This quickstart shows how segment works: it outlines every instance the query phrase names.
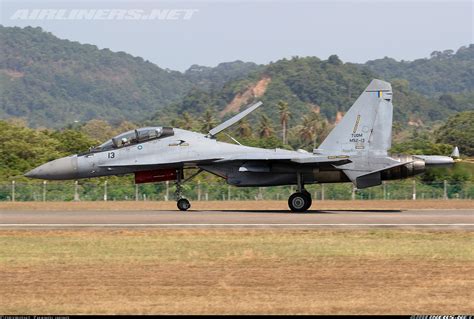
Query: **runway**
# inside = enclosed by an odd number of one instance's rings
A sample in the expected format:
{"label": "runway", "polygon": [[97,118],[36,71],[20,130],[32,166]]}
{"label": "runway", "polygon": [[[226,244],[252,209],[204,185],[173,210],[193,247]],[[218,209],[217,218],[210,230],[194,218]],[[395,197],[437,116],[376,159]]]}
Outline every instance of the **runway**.
{"label": "runway", "polygon": [[0,211],[0,229],[74,228],[415,228],[438,229],[463,229],[474,230],[474,209],[463,209],[451,210],[442,209],[438,210],[362,210],[353,211],[345,210],[330,210],[312,211],[305,213],[291,213],[287,211],[244,210],[212,211],[190,211],[186,212],[174,211],[34,211],[4,210]]}

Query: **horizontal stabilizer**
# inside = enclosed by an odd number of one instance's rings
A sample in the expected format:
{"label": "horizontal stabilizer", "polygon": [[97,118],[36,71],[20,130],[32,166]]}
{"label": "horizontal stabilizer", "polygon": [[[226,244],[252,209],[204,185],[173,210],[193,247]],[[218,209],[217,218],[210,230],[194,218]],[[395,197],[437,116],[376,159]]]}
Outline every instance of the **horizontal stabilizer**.
{"label": "horizontal stabilizer", "polygon": [[343,171],[348,178],[352,181],[355,186],[359,189],[380,185],[382,183],[381,176],[381,172],[387,170],[391,169],[395,167],[402,166],[412,162],[403,162],[401,163],[397,163],[377,170],[371,171],[364,171],[347,169]]}
{"label": "horizontal stabilizer", "polygon": [[381,172],[377,171],[362,175],[358,175],[362,172],[356,171],[344,171],[344,172],[359,190],[360,189],[380,185],[382,181],[381,180]]}

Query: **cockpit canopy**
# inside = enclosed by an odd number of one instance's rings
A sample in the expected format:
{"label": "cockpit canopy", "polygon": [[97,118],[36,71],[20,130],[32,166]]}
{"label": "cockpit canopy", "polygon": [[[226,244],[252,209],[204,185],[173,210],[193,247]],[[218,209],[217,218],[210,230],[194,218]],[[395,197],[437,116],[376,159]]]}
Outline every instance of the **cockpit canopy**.
{"label": "cockpit canopy", "polygon": [[162,138],[174,135],[174,130],[170,127],[145,127],[126,132],[118,135],[97,147],[90,150],[94,152],[110,150],[120,148],[127,146],[144,142],[155,139]]}

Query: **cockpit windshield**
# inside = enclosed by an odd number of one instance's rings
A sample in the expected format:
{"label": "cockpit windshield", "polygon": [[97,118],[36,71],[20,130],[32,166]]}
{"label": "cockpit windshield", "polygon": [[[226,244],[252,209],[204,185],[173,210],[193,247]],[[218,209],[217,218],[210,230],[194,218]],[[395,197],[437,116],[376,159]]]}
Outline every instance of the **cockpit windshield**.
{"label": "cockpit windshield", "polygon": [[174,131],[173,128],[167,127],[144,127],[123,133],[116,136],[104,143],[90,150],[93,152],[103,151],[125,147],[131,145],[140,143],[155,139],[162,138],[174,135]]}

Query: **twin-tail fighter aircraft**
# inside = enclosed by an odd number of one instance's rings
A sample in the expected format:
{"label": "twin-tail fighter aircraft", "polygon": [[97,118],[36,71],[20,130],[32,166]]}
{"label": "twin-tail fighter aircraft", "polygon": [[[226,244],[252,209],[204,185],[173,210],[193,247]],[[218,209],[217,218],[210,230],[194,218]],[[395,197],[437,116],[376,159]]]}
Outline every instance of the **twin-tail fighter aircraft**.
{"label": "twin-tail fighter aircraft", "polygon": [[[146,183],[173,180],[176,184],[177,207],[184,212],[190,208],[190,202],[183,196],[182,185],[201,172],[206,171],[225,179],[228,184],[240,187],[259,186],[296,185],[298,190],[288,198],[289,209],[294,212],[305,212],[312,206],[311,194],[304,189],[306,184],[351,182],[359,189],[380,185],[382,181],[407,178],[423,172],[430,166],[448,165],[454,163],[453,157],[426,155],[389,155],[387,151],[391,148],[393,105],[391,84],[374,78],[340,122],[313,153],[278,149],[265,149],[216,141],[216,135],[237,122],[259,107],[262,103],[258,102],[204,134],[170,127],[145,127],[123,133],[83,153],[62,158],[44,164],[26,173],[27,177],[52,180],[64,180],[128,174],[135,174],[135,183]],[[185,180],[184,174],[185,169],[199,169]]]}

